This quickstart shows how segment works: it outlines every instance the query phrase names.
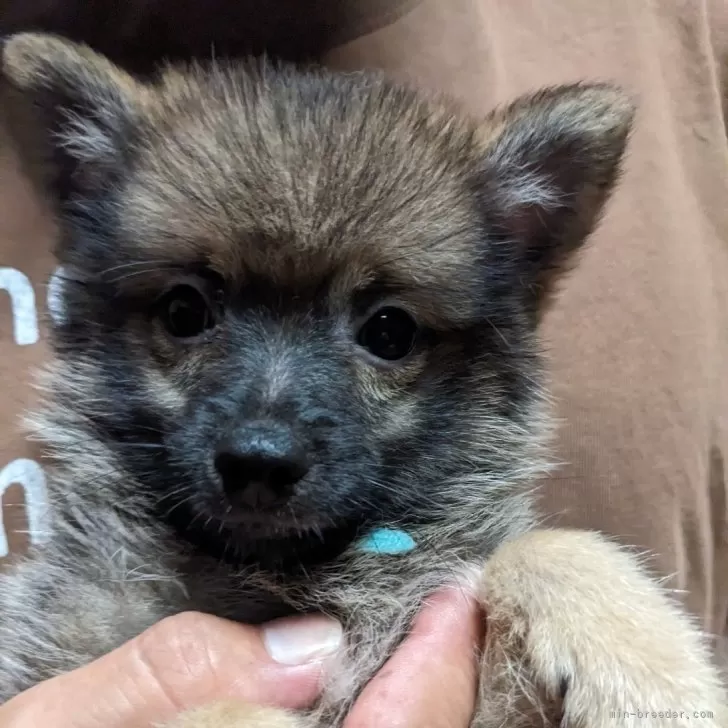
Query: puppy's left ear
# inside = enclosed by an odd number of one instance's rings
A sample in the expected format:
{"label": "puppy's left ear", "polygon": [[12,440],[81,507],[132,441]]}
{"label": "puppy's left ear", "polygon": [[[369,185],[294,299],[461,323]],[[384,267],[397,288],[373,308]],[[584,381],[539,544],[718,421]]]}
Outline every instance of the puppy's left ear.
{"label": "puppy's left ear", "polygon": [[36,33],[21,33],[5,38],[0,47],[2,75],[18,101],[28,102],[33,112],[34,122],[38,122],[51,158],[53,192],[62,200],[92,194],[111,181],[110,176],[123,165],[137,122],[142,112],[147,89],[121,69],[88,47],[51,35]]}
{"label": "puppy's left ear", "polygon": [[512,290],[514,285],[522,291],[529,311],[537,322],[560,275],[568,268],[573,256],[597,224],[619,174],[621,162],[634,115],[634,107],[625,94],[609,84],[559,86],[524,98],[490,116],[480,130],[480,140],[484,147],[477,168],[475,186],[491,239],[486,256],[489,270],[496,280]]}

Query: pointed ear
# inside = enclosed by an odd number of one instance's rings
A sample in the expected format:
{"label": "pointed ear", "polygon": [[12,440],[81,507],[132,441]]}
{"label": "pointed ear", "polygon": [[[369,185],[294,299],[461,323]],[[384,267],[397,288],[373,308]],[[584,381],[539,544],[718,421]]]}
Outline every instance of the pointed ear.
{"label": "pointed ear", "polygon": [[119,68],[89,48],[54,36],[36,33],[21,33],[5,39],[0,50],[2,61],[2,75],[16,96],[26,100],[34,111],[50,151],[54,191],[62,201],[91,193],[108,179],[124,162],[145,98],[145,87]]}
{"label": "pointed ear", "polygon": [[524,291],[529,311],[538,319],[558,279],[569,266],[572,257],[595,227],[619,175],[621,163],[634,114],[634,106],[624,94],[613,86],[597,84],[556,87],[525,97],[491,115],[480,130],[485,149],[478,168],[476,186],[489,229],[495,232],[495,241],[490,250],[491,264],[502,278],[505,270],[512,287],[514,281]]}

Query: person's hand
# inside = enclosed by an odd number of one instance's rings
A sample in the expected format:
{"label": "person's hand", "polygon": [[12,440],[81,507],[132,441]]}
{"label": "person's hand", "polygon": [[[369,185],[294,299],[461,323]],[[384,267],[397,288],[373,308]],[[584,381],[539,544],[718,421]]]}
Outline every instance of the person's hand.
{"label": "person's hand", "polygon": [[[305,708],[316,699],[328,656],[337,650],[341,633],[339,625],[321,616],[288,618],[255,629],[206,615],[187,613],[163,621],[124,646],[86,666],[65,675],[44,682],[0,706],[0,724],[5,728],[138,728],[167,722],[181,712],[222,698],[292,709]],[[405,642],[363,692],[346,723],[346,728],[415,728],[426,724],[430,727],[467,728],[474,707],[477,677],[475,656],[482,621],[472,600],[453,588],[435,595],[426,605]]]}

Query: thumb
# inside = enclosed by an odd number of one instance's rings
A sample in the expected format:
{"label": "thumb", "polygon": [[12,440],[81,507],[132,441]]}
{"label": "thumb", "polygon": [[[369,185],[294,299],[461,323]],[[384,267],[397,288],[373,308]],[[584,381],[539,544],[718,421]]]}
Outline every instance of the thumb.
{"label": "thumb", "polygon": [[323,616],[289,618],[255,628],[196,613],[185,613],[166,619],[116,650],[86,666],[38,685],[0,707],[0,724],[20,728],[35,728],[46,725],[58,728],[132,728],[169,721],[182,711],[216,700],[229,699],[290,709],[300,709],[312,703],[318,695],[325,657],[336,650],[342,637],[339,624]]}
{"label": "thumb", "polygon": [[410,635],[363,691],[345,723],[345,728],[417,728],[423,726],[430,728],[465,728],[470,725],[475,708],[478,679],[478,647],[482,640],[484,619],[473,596],[458,588],[447,588],[432,596],[416,620]]}

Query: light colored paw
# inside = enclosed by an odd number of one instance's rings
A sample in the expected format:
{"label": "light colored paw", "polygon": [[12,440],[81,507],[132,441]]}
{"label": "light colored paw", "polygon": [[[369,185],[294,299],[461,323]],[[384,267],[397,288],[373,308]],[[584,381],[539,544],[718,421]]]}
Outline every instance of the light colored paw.
{"label": "light colored paw", "polygon": [[161,728],[306,728],[305,720],[287,712],[271,708],[253,706],[241,703],[229,702],[220,702],[186,712]]}
{"label": "light colored paw", "polygon": [[484,569],[481,598],[489,618],[482,676],[482,705],[474,727],[562,725],[595,728],[633,727],[672,728],[678,727],[723,728],[728,725],[727,695],[701,634],[694,623],[645,570],[634,555],[599,534],[580,531],[548,530],[532,532],[500,547]]}

